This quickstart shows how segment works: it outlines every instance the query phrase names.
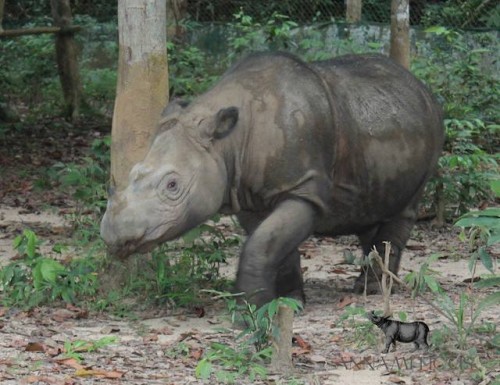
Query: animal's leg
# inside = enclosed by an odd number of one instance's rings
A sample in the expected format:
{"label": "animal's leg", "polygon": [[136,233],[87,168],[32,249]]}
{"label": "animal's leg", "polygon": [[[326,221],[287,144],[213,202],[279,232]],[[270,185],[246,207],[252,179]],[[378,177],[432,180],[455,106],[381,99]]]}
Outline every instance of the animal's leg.
{"label": "animal's leg", "polygon": [[[305,303],[305,296],[303,286],[303,281],[300,260],[300,254],[297,248],[291,251],[288,255],[278,258],[283,261],[278,268],[275,291],[278,297],[291,297]],[[257,212],[241,211],[237,216],[240,224],[248,235],[252,234],[255,230],[269,214],[268,212]]]}
{"label": "animal's leg", "polygon": [[392,337],[388,336],[386,336],[385,347],[383,351],[383,353],[388,353],[391,345],[394,341]]}
{"label": "animal's leg", "polygon": [[288,254],[279,268],[276,283],[276,292],[278,297],[289,297],[294,298],[300,301],[304,304],[305,302],[305,296],[303,286],[303,280],[300,261],[300,252],[296,249]]}
{"label": "animal's leg", "polygon": [[[379,225],[376,231],[372,230],[359,236],[363,250],[366,256],[373,247],[375,247],[383,260],[385,253],[385,242],[390,242],[391,248],[389,259],[389,270],[395,274],[398,272],[402,250],[405,246],[415,222],[416,218],[416,214],[410,215],[415,210],[407,210],[399,217],[395,218],[389,222]],[[381,271],[378,265],[372,264],[373,265],[363,267],[360,276],[356,279],[353,290],[356,293],[360,294],[364,292],[365,278],[367,282],[367,294],[375,294],[380,292]]]}
{"label": "animal's leg", "polygon": [[418,342],[416,341],[414,341],[414,349],[411,351],[414,352],[416,351],[419,350],[420,346]]}
{"label": "animal's leg", "polygon": [[[296,256],[295,252],[302,241],[306,239],[312,232],[314,218],[316,214],[315,208],[310,203],[300,200],[290,199],[280,203],[275,210],[258,225],[248,238],[244,246],[239,263],[236,286],[237,290],[248,294],[251,302],[261,305],[271,300],[277,296],[276,285],[279,279],[278,269],[284,264],[290,263],[287,258]],[[296,272],[297,263],[292,262]]]}

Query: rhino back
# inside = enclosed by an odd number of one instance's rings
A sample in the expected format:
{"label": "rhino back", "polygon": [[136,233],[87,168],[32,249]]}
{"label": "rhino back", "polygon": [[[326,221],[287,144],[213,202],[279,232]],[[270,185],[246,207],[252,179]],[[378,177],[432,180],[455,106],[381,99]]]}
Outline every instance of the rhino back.
{"label": "rhino back", "polygon": [[336,157],[331,176],[334,182],[331,207],[339,223],[346,227],[345,232],[350,232],[349,223],[355,222],[354,226],[368,225],[389,218],[400,212],[421,193],[423,186],[433,171],[441,150],[444,138],[441,108],[427,88],[409,72],[386,57],[379,55],[350,55],[313,64],[328,84],[333,99]]}

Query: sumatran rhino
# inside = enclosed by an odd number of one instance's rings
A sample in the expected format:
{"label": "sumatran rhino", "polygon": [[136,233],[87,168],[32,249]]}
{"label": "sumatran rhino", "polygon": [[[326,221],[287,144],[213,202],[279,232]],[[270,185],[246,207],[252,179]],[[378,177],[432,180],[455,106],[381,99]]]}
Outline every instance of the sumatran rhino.
{"label": "sumatran rhino", "polygon": [[[127,188],[111,195],[101,225],[101,234],[111,253],[123,257],[135,252],[149,251],[157,244],[176,238],[219,212],[235,214],[248,235],[240,256],[235,289],[252,295],[250,300],[260,305],[278,296],[303,297],[303,284],[298,247],[311,234],[330,235],[357,234],[365,256],[374,247],[384,251],[384,241],[391,242],[390,270],[397,274],[401,255],[417,217],[417,205],[427,181],[433,172],[442,148],[444,132],[441,108],[426,87],[409,72],[386,57],[379,55],[349,55],[330,60],[307,63],[287,53],[258,53],[241,60],[225,73],[216,85],[189,104],[173,101],[166,108],[159,122],[158,131],[144,160],[132,167]],[[378,292],[378,270],[369,269],[361,273],[354,285],[355,292],[362,292],[366,281],[368,293]]]}

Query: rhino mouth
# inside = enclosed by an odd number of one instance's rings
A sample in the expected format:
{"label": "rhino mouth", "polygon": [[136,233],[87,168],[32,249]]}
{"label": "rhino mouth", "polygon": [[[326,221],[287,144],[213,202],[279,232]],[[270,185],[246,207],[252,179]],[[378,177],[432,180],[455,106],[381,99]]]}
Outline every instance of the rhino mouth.
{"label": "rhino mouth", "polygon": [[149,252],[154,249],[157,244],[156,242],[149,242],[141,243],[142,238],[139,240],[133,240],[127,241],[122,245],[117,245],[108,247],[108,252],[114,257],[122,260],[133,254],[141,254]]}

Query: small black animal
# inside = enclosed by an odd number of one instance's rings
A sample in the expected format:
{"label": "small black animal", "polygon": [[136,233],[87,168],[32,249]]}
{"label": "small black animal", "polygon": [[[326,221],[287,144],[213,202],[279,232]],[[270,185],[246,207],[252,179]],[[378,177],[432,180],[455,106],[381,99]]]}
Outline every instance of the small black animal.
{"label": "small black animal", "polygon": [[429,348],[427,341],[427,337],[429,333],[429,328],[426,323],[419,321],[408,323],[392,320],[387,317],[376,316],[373,311],[367,315],[371,322],[372,322],[384,332],[386,338],[384,353],[388,352],[391,344],[394,344],[394,351],[396,348],[396,341],[407,343],[412,342],[416,345],[414,351],[423,346],[427,349]]}

